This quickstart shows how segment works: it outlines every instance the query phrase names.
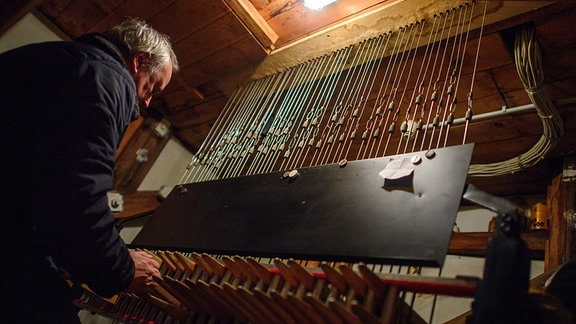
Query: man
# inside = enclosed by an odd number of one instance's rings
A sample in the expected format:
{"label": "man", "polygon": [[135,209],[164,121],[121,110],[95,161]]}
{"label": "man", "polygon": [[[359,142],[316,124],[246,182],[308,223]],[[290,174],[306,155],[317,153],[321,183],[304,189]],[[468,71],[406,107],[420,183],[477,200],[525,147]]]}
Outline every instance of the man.
{"label": "man", "polygon": [[133,292],[140,292],[153,282],[152,277],[159,274],[157,261],[144,252],[129,251],[116,230],[113,217],[108,207],[106,193],[112,186],[115,151],[129,123],[137,117],[139,106],[147,107],[152,97],[164,89],[179,66],[168,38],[138,19],[129,19],[103,34],[88,34],[72,42],[51,42],[29,45],[0,54],[0,142],[0,214],[1,220],[0,233],[3,259],[0,263],[2,282],[0,289],[2,300],[0,323],[59,323],[78,322],[77,309],[71,304],[74,297],[65,277],[84,283],[97,293],[106,297],[128,289]]}

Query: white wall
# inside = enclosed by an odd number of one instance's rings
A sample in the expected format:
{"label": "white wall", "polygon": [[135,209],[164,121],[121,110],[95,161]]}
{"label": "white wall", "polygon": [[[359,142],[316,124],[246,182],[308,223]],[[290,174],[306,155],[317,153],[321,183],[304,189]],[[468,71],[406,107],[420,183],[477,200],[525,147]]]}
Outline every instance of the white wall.
{"label": "white wall", "polygon": [[140,185],[138,190],[142,191],[151,190],[158,190],[163,187],[167,187],[171,188],[175,185],[180,183],[180,179],[193,155],[175,138],[171,138]]}
{"label": "white wall", "polygon": [[41,42],[62,40],[62,38],[45,26],[37,17],[32,14],[28,14],[14,25],[6,32],[0,36],[0,53],[27,44]]}

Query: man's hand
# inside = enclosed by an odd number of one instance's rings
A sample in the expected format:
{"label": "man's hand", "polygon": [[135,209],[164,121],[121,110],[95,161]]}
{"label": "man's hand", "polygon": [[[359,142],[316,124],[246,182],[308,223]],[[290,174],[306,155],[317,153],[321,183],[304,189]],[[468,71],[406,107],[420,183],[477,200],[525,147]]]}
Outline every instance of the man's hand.
{"label": "man's hand", "polygon": [[133,278],[132,282],[127,290],[134,293],[141,293],[147,291],[147,287],[155,284],[153,277],[160,277],[159,267],[159,263],[149,253],[142,251],[136,251],[130,250],[130,254],[134,262],[135,268],[134,278]]}

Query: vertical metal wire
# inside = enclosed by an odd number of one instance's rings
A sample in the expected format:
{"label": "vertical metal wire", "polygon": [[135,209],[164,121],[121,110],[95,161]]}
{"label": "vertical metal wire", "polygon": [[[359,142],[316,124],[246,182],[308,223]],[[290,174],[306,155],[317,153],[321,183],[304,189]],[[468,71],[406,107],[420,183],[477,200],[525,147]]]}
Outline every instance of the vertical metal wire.
{"label": "vertical metal wire", "polygon": [[450,122],[447,120],[452,116],[457,104],[457,94],[462,68],[467,39],[464,38],[464,29],[466,25],[465,20],[468,7],[467,5],[461,5],[459,12],[459,25],[462,28],[457,32],[458,34],[457,39],[455,43],[456,49],[455,65],[451,77],[452,78],[451,83],[454,85],[453,90],[449,94],[449,99],[446,103],[440,125],[436,147],[443,147],[441,144],[442,136],[445,129],[448,134]]}
{"label": "vertical metal wire", "polygon": [[[295,99],[294,106],[297,112],[297,116],[291,116],[291,128],[288,130],[285,142],[283,144],[283,152],[281,165],[280,169],[285,168],[287,163],[293,156],[298,140],[301,135],[300,131],[304,122],[305,122],[308,108],[307,103],[309,95],[313,88],[313,83],[312,81],[314,77],[320,71],[315,64],[307,64],[304,70],[302,77],[297,81],[296,85],[299,89]],[[316,73],[312,73],[315,69]]]}
{"label": "vertical metal wire", "polygon": [[480,50],[481,41],[483,33],[484,26],[487,9],[487,2],[485,2],[481,25],[480,29],[480,33],[478,39],[478,43],[476,51],[474,63],[472,71],[472,77],[469,92],[467,96],[467,103],[468,107],[465,118],[465,122],[464,133],[462,143],[464,144],[466,141],[469,124],[472,118],[473,112],[472,108],[473,92],[473,88],[475,84],[475,78],[477,70],[477,67]]}
{"label": "vertical metal wire", "polygon": [[[450,110],[446,122],[445,120],[446,128],[446,133],[444,139],[443,147],[446,147],[448,138],[452,124],[454,119],[454,115],[456,108],[456,102],[457,94],[461,78],[463,66],[464,66],[465,52],[466,52],[471,25],[473,14],[474,4],[466,4],[464,7],[465,13],[471,5],[470,14],[468,21],[468,25],[465,36],[463,31],[462,36],[464,43],[462,46],[462,56],[459,67],[457,79],[458,79],[456,86],[456,91],[454,95],[455,100],[454,100]],[[465,25],[463,22],[463,30]],[[470,91],[468,94],[471,95]]]}

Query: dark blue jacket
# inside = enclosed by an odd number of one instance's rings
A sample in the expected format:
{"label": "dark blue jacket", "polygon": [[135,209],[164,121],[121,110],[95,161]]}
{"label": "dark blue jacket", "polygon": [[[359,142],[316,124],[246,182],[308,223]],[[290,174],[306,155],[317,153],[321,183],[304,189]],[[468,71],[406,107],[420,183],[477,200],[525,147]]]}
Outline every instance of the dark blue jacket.
{"label": "dark blue jacket", "polygon": [[108,207],[106,194],[112,187],[116,149],[134,113],[137,104],[135,84],[127,69],[118,49],[98,35],[89,35],[73,42],[52,42],[29,45],[0,54],[0,216],[1,272],[2,316],[1,321],[26,309],[27,314],[19,314],[19,321],[34,320],[57,320],[61,322],[72,312],[71,301],[72,296],[62,276],[66,271],[75,280],[85,283],[102,296],[110,296],[128,287],[133,277],[134,266],[127,249],[116,229],[113,217]]}

